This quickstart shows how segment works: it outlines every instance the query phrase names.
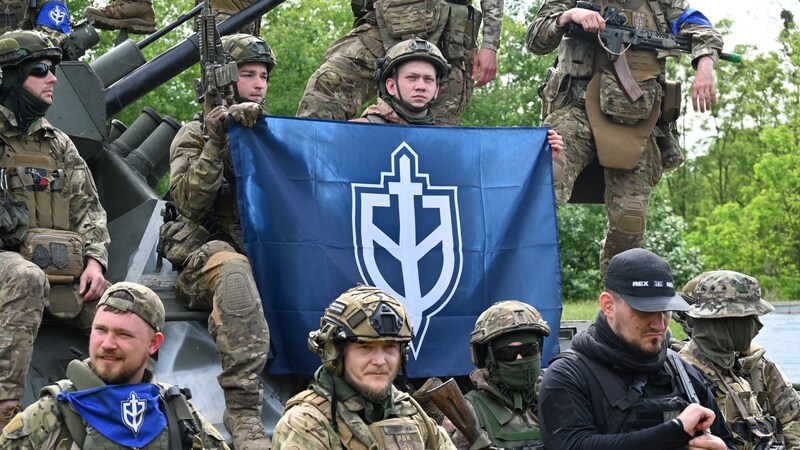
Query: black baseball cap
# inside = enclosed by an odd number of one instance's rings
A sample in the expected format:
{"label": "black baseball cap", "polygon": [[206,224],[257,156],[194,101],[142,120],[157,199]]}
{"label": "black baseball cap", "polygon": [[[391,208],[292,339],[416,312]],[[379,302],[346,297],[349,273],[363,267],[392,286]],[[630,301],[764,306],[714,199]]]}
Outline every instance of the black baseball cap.
{"label": "black baseball cap", "polygon": [[680,295],[675,292],[673,276],[669,265],[664,259],[648,250],[640,248],[634,248],[618,254],[611,259],[607,271],[605,281],[605,289],[620,294],[631,308],[643,312],[684,311],[689,310],[690,306]]}

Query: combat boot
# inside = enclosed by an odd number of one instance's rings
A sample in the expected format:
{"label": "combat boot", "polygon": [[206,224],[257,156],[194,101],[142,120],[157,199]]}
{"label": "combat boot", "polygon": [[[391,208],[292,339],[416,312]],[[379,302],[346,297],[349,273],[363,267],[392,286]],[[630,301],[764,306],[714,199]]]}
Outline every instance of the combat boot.
{"label": "combat boot", "polygon": [[150,34],[156,31],[155,13],[151,2],[144,0],[114,0],[111,4],[103,8],[87,7],[84,11],[84,16],[88,18],[94,18],[94,27],[108,30],[123,29],[136,34]]}
{"label": "combat boot", "polygon": [[248,413],[241,411],[233,411],[226,409],[223,415],[223,423],[233,436],[235,450],[263,450],[271,448],[271,440],[264,428],[260,416],[252,413]]}
{"label": "combat boot", "polygon": [[0,432],[21,410],[20,406],[18,403],[13,405],[0,408]]}

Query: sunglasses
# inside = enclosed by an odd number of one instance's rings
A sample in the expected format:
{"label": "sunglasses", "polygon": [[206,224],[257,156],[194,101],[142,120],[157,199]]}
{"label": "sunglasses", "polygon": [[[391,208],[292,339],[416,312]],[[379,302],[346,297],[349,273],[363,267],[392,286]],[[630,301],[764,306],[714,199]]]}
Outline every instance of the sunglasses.
{"label": "sunglasses", "polygon": [[493,348],[493,353],[496,360],[503,362],[512,362],[516,360],[518,355],[524,358],[533,356],[539,353],[540,349],[538,343],[532,342],[534,343],[527,343],[519,345],[508,346],[499,348]]}
{"label": "sunglasses", "polygon": [[49,72],[55,75],[55,65],[50,65],[43,63],[37,63],[30,71],[29,75],[38,78],[45,78]]}

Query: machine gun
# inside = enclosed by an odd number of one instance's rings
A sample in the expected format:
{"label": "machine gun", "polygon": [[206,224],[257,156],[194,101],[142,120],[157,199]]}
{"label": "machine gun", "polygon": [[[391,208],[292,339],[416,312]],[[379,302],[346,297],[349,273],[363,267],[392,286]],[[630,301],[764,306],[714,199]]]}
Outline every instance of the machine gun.
{"label": "machine gun", "polygon": [[[659,51],[677,51],[690,53],[692,48],[692,37],[675,35],[671,33],[637,28],[626,26],[627,18],[618,9],[608,6],[602,15],[605,20],[605,30],[598,32],[587,32],[578,24],[570,23],[565,36],[570,37],[585,38],[599,41],[608,54],[609,61],[613,64],[620,82],[627,95],[632,102],[637,101],[643,94],[630,71],[625,54],[628,49]],[[720,59],[738,64],[742,59],[741,55],[733,53],[720,53]],[[577,1],[577,7],[601,13],[600,6],[589,2]]]}
{"label": "machine gun", "polygon": [[215,17],[211,9],[210,0],[204,0],[203,11],[197,19],[198,27],[199,48],[201,61],[201,77],[199,81],[195,80],[195,89],[198,100],[204,104],[204,114],[208,114],[213,108],[223,104],[223,99],[229,106],[234,103],[233,93],[231,86],[238,81],[238,70],[235,62],[226,63],[220,36],[216,26]]}

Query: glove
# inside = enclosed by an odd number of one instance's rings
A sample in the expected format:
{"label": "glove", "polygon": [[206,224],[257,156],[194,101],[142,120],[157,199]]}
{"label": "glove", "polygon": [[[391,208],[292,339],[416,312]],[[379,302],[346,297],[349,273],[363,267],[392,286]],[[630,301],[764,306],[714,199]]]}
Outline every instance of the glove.
{"label": "glove", "polygon": [[209,136],[209,141],[219,147],[223,146],[225,144],[227,131],[227,116],[229,115],[229,111],[227,107],[221,105],[216,107],[206,116],[204,121],[206,134]]}
{"label": "glove", "polygon": [[234,105],[229,108],[229,111],[234,121],[246,127],[252,127],[256,122],[259,116],[264,113],[262,105],[254,102],[246,102]]}

